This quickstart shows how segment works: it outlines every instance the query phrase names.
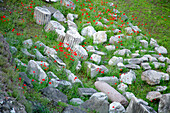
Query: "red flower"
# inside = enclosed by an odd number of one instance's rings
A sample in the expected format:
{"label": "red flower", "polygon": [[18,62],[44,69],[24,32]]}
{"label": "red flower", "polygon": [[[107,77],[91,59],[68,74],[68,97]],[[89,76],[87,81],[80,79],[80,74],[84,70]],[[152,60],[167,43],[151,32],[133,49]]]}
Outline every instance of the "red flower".
{"label": "red flower", "polygon": [[23,85],[26,86],[26,84]]}
{"label": "red flower", "polygon": [[48,83],[51,84],[51,82]]}
{"label": "red flower", "polygon": [[45,79],[42,79],[42,81],[45,81]]}
{"label": "red flower", "polygon": [[34,79],[31,80],[34,81]]}
{"label": "red flower", "polygon": [[32,8],[32,6],[29,7]]}
{"label": "red flower", "polygon": [[21,77],[18,79],[21,80]]}

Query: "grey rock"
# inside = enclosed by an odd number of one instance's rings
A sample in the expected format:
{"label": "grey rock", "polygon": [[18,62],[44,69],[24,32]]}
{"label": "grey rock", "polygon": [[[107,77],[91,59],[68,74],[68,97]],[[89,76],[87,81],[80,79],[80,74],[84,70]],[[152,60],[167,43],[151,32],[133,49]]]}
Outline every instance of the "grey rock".
{"label": "grey rock", "polygon": [[101,69],[99,68],[101,67],[89,62],[85,62],[87,65],[87,73],[90,73],[92,79],[93,78],[100,72],[97,70]]}
{"label": "grey rock", "polygon": [[93,97],[90,99],[81,104],[80,107],[81,107],[87,110],[89,109],[92,110],[90,111],[95,110],[100,113],[108,113],[109,106],[109,102],[106,100],[101,100],[94,96],[95,97]]}
{"label": "grey rock", "polygon": [[34,18],[36,19],[36,23],[40,25],[43,25],[47,23],[51,20],[51,12],[46,8],[44,8],[37,6],[34,8]]}
{"label": "grey rock", "polygon": [[127,90],[128,86],[126,84],[122,83],[120,83],[117,87],[118,90],[124,92]]}
{"label": "grey rock", "polygon": [[108,51],[115,50],[115,46],[113,45],[107,45],[109,46],[105,46],[105,47]]}
{"label": "grey rock", "polygon": [[158,110],[158,113],[170,113],[170,105],[169,107],[170,103],[170,93],[166,93],[168,94],[163,94],[161,98],[160,99]]}
{"label": "grey rock", "polygon": [[139,26],[132,26],[132,29],[137,32],[138,31],[142,31],[137,27]]}
{"label": "grey rock", "polygon": [[165,67],[165,63],[154,62],[151,64],[154,64],[154,66],[157,70],[160,66]]}
{"label": "grey rock", "polygon": [[108,100],[108,97],[105,93],[101,92],[96,92],[98,93],[94,93],[90,98],[91,100],[93,97],[97,97],[97,99],[102,100]]}
{"label": "grey rock", "polygon": [[150,63],[141,63],[142,68],[145,70],[150,70],[151,68],[149,64]]}
{"label": "grey rock", "polygon": [[120,35],[111,36],[109,40],[109,41],[110,44],[114,44],[121,40],[122,40],[123,36],[124,37],[126,36],[124,34],[120,34]]}
{"label": "grey rock", "polygon": [[14,58],[14,62],[15,61],[17,66],[22,66],[27,67],[27,65],[17,58]]}
{"label": "grey rock", "polygon": [[108,64],[113,66],[118,64],[120,62],[124,63],[123,62],[123,58],[122,57],[118,57],[114,56],[109,60]]}
{"label": "grey rock", "polygon": [[155,39],[151,38],[150,43],[151,46],[155,47],[159,46],[157,43],[157,41]]}
{"label": "grey rock", "polygon": [[51,55],[56,55],[57,53],[55,49],[53,48],[51,48],[47,46],[44,48],[44,54],[48,56]]}
{"label": "grey rock", "polygon": [[155,51],[158,53],[165,54],[167,54],[167,49],[162,46],[158,46],[160,47],[155,47]]}
{"label": "grey rock", "polygon": [[81,65],[81,61],[78,61],[78,63],[76,67],[76,70],[80,70],[82,66]]}
{"label": "grey rock", "polygon": [[73,98],[69,101],[71,102],[79,105],[85,102],[79,98]]}
{"label": "grey rock", "polygon": [[79,15],[75,14],[68,13],[67,15],[67,19],[73,21],[75,21],[73,20],[78,18],[78,16]]}
{"label": "grey rock", "polygon": [[125,113],[125,108],[118,102],[112,102],[109,107],[109,113]]}
{"label": "grey rock", "polygon": [[95,52],[95,48],[92,46],[90,45],[86,47],[86,50],[89,52]]}
{"label": "grey rock", "polygon": [[[43,8],[47,8],[51,13],[52,14],[54,14],[57,10],[55,8],[51,7],[42,6]],[[59,0],[54,0],[57,1]],[[53,0],[51,0],[51,1],[52,1]]]}
{"label": "grey rock", "polygon": [[118,78],[114,76],[112,77],[97,77],[96,81],[102,81],[107,83],[110,84],[114,85],[114,84],[118,82]]}
{"label": "grey rock", "polygon": [[144,62],[148,62],[148,57],[142,56],[144,57],[139,58],[139,59],[141,63]]}
{"label": "grey rock", "polygon": [[71,105],[68,105],[67,108],[66,106],[62,112],[63,113],[87,113],[87,112],[78,107],[75,107]]}
{"label": "grey rock", "polygon": [[157,59],[161,62],[165,62],[166,60],[166,58],[162,56]]}
{"label": "grey rock", "polygon": [[144,82],[145,81],[150,85],[154,85],[159,84],[161,79],[165,80],[169,80],[169,75],[165,73],[154,71],[156,70],[146,70],[148,71],[144,71],[141,76],[141,78]]}
{"label": "grey rock", "polygon": [[64,80],[60,80],[52,78],[49,82],[51,82],[51,84],[48,84],[48,86],[55,87],[59,89],[65,89],[66,90],[67,89],[71,89],[72,88],[72,84],[69,82]]}
{"label": "grey rock", "polygon": [[93,41],[94,45],[96,42],[97,44],[102,43],[107,41],[107,36],[106,31],[99,31],[93,34]]}
{"label": "grey rock", "polygon": [[128,34],[134,33],[133,32],[131,27],[126,27],[125,30]]}
{"label": "grey rock", "polygon": [[133,58],[129,59],[124,59],[124,61],[126,61],[130,64],[140,64],[141,62],[139,58]]}
{"label": "grey rock", "polygon": [[58,102],[59,101],[67,103],[68,101],[67,96],[61,92],[57,89],[53,87],[49,86],[47,86],[47,87],[40,90],[41,93],[42,91],[42,94],[51,100],[55,101],[53,102]]}
{"label": "grey rock", "polygon": [[119,62],[118,64],[117,62],[117,67],[120,68],[124,68],[125,66],[123,63]]}
{"label": "grey rock", "polygon": [[66,19],[62,13],[58,10],[53,14],[53,17],[59,21],[59,22],[62,21],[60,22],[66,21]]}
{"label": "grey rock", "polygon": [[154,99],[161,98],[162,96],[160,92],[156,91],[150,91],[152,92],[148,92],[147,96],[145,97],[150,100],[150,101]]}
{"label": "grey rock", "polygon": [[170,65],[169,65],[166,71],[168,73],[170,73]]}
{"label": "grey rock", "polygon": [[163,57],[162,55],[152,54],[152,56],[156,58]]}
{"label": "grey rock", "polygon": [[48,59],[40,53],[37,49],[33,49],[33,50],[35,54],[36,59],[39,60],[46,61]]}
{"label": "grey rock", "polygon": [[69,0],[62,0],[62,5],[68,7],[66,8],[70,8],[74,10],[75,10],[76,5],[75,4],[73,1]]}
{"label": "grey rock", "polygon": [[30,54],[26,48],[22,48],[21,50],[25,55],[30,57],[35,58],[35,55],[32,55],[31,52]]}
{"label": "grey rock", "polygon": [[94,53],[98,54],[99,55],[107,55],[107,53],[95,50]]}
{"label": "grey rock", "polygon": [[37,43],[36,41],[34,45],[38,47],[39,48],[44,47],[45,49],[46,45],[40,41],[37,41]]}
{"label": "grey rock", "polygon": [[[79,45],[75,45],[72,50],[76,52],[78,57],[84,60],[86,60],[88,58],[88,54],[86,50],[81,46]],[[79,55],[80,55],[80,56],[79,57]]]}
{"label": "grey rock", "polygon": [[10,46],[10,52],[14,55],[16,55],[17,51],[17,48],[13,47],[15,46]]}
{"label": "grey rock", "polygon": [[140,40],[140,42],[142,45],[143,46],[146,48],[148,48],[148,42],[145,40]]}
{"label": "grey rock", "polygon": [[118,54],[119,55],[124,56],[126,54],[128,57],[130,53],[131,55],[131,51],[127,49],[121,49],[123,50],[118,50],[114,52],[114,55]]}
{"label": "grey rock", "polygon": [[101,60],[101,56],[96,54],[92,54],[90,58],[90,60],[92,60],[98,64],[99,64]]}
{"label": "grey rock", "polygon": [[122,94],[128,99],[131,100],[132,96],[136,96],[132,93],[130,92],[126,92]]}
{"label": "grey rock", "polygon": [[28,73],[33,75],[34,76],[41,82],[43,78],[44,79],[48,79],[46,74],[42,69],[34,60],[30,60],[28,63],[27,70]]}
{"label": "grey rock", "polygon": [[132,84],[132,82],[136,80],[136,76],[134,71],[130,70],[128,73],[122,74],[121,74],[120,78],[121,76],[120,81],[121,81],[128,84]]}
{"label": "grey rock", "polygon": [[92,37],[95,32],[96,34],[96,30],[91,26],[86,26],[88,27],[83,28],[81,32],[82,37],[83,36],[87,36]]}
{"label": "grey rock", "polygon": [[167,89],[167,86],[156,86],[156,91],[161,91],[159,92],[164,91]]}
{"label": "grey rock", "polygon": [[30,87],[33,88],[33,86],[31,82],[31,79],[28,78],[26,73],[24,72],[20,72],[19,75],[21,78],[22,79],[24,80],[24,84],[25,84]]}
{"label": "grey rock", "polygon": [[139,113],[157,113],[154,109],[140,102],[139,99],[138,99],[134,96],[133,96],[130,102],[130,103],[126,109],[126,113],[136,113],[137,110]]}
{"label": "grey rock", "polygon": [[44,28],[46,32],[51,31],[55,31],[59,34],[58,32],[64,32],[65,30],[64,26],[62,26],[59,22],[52,20],[48,22]]}
{"label": "grey rock", "polygon": [[91,88],[78,88],[79,95],[81,96],[88,95],[92,95],[97,92],[95,89]]}
{"label": "grey rock", "polygon": [[132,53],[131,56],[133,58],[140,57],[140,54],[136,53]]}
{"label": "grey rock", "polygon": [[122,95],[116,90],[108,84],[106,82],[100,81],[96,81],[94,84],[96,88],[100,91],[104,93],[108,96],[108,100],[109,99],[113,102],[120,102],[123,106],[127,106],[128,104],[128,102],[124,96]]}
{"label": "grey rock", "polygon": [[128,64],[124,66],[127,68],[132,69],[140,69],[140,66],[135,64]]}
{"label": "grey rock", "polygon": [[47,74],[49,78],[53,78],[57,80],[59,80],[59,79],[53,72],[49,71],[48,73],[47,71]]}
{"label": "grey rock", "polygon": [[77,28],[78,28],[76,24],[72,21],[68,20],[67,22],[69,31],[70,30],[73,30],[78,31]]}

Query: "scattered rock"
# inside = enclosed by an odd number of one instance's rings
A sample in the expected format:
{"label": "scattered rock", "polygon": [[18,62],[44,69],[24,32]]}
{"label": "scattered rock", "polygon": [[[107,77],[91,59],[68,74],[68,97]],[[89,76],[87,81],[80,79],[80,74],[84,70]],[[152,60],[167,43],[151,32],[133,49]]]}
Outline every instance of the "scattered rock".
{"label": "scattered rock", "polygon": [[150,70],[151,68],[149,64],[150,63],[141,63],[142,68],[145,70]]}
{"label": "scattered rock", "polygon": [[48,56],[51,55],[56,55],[57,53],[55,49],[53,48],[51,48],[47,46],[44,48],[44,54]]}
{"label": "scattered rock", "polygon": [[137,110],[139,113],[157,113],[154,109],[146,105],[147,104],[144,104],[148,102],[144,102],[138,99],[134,96],[133,96],[130,102],[130,103],[126,109],[126,113],[136,113]]}
{"label": "scattered rock", "polygon": [[37,49],[33,49],[33,50],[35,54],[36,59],[42,61],[46,61],[48,59],[40,53]]}
{"label": "scattered rock", "polygon": [[160,99],[158,110],[158,113],[170,113],[170,105],[169,107],[170,103],[170,93],[166,94],[163,94],[161,98]]}
{"label": "scattered rock", "polygon": [[109,107],[109,113],[125,113],[125,108],[118,102],[112,102]]}
{"label": "scattered rock", "polygon": [[107,100],[103,100],[96,98],[98,97],[93,96],[92,98],[86,101],[79,106],[87,110],[89,109],[92,110],[90,111],[95,110],[100,113],[107,113],[109,108],[109,102]]}
{"label": "scattered rock", "polygon": [[126,84],[122,83],[120,83],[117,87],[118,90],[124,92],[127,90],[128,86]]}
{"label": "scattered rock", "polygon": [[146,48],[148,48],[148,42],[145,40],[140,40],[140,42],[142,45],[143,46]]}
{"label": "scattered rock", "polygon": [[130,70],[129,72],[125,74],[121,74],[120,78],[121,76],[120,81],[121,81],[128,84],[132,84],[133,81],[136,80],[136,76],[134,71]]}
{"label": "scattered rock", "polygon": [[162,56],[157,59],[161,62],[165,62],[166,60],[166,58]]}
{"label": "scattered rock", "polygon": [[130,92],[126,92],[122,94],[128,99],[131,100],[132,96],[136,96],[132,93]]}
{"label": "scattered rock", "polygon": [[[44,81],[45,79],[48,79],[46,74],[42,69],[34,60],[31,60],[28,62],[27,71],[29,74],[31,74],[37,78],[38,78],[39,81],[41,82]],[[44,79],[44,80],[43,80]]]}
{"label": "scattered rock", "polygon": [[145,97],[150,100],[150,101],[154,99],[161,98],[162,96],[160,92],[156,91],[150,91],[152,92],[148,92],[147,96]]}
{"label": "scattered rock", "polygon": [[20,72],[19,75],[21,78],[22,79],[25,81],[23,83],[32,88],[33,88],[33,86],[31,82],[31,79],[28,78],[26,73],[24,72]]}
{"label": "scattered rock", "polygon": [[167,86],[156,86],[156,91],[161,91],[159,92],[164,91],[167,89]]}
{"label": "scattered rock", "polygon": [[92,46],[90,45],[86,47],[86,50],[89,52],[95,52],[95,48]]}
{"label": "scattered rock", "polygon": [[66,21],[66,19],[62,13],[58,10],[53,14],[53,17],[59,21],[60,22]]}
{"label": "scattered rock", "polygon": [[[85,49],[81,46],[79,45],[75,45],[72,50],[76,52],[77,56],[82,59],[85,60],[88,58],[88,54]],[[79,57],[79,55],[80,55],[80,56]]]}
{"label": "scattered rock", "polygon": [[53,87],[49,86],[47,86],[47,87],[40,90],[44,96],[45,96],[51,100],[55,101],[53,102],[58,102],[59,101],[67,103],[68,101],[67,96],[61,92],[57,89]]}
{"label": "scattered rock", "polygon": [[106,31],[99,31],[93,34],[93,43],[95,44],[96,43],[97,44],[102,43],[107,41],[107,36]]}
{"label": "scattered rock", "polygon": [[162,46],[158,46],[160,47],[155,47],[155,51],[158,53],[165,54],[167,54],[167,49]]}
{"label": "scattered rock", "polygon": [[67,15],[67,19],[71,21],[75,21],[73,20],[78,18],[78,16],[79,15],[75,14],[68,13]]}
{"label": "scattered rock", "polygon": [[110,44],[114,44],[121,40],[122,40],[123,36],[124,37],[126,36],[124,34],[120,34],[120,35],[111,36],[109,40],[109,41]]}
{"label": "scattered rock", "polygon": [[86,112],[80,108],[79,107],[75,107],[71,105],[70,105],[66,107],[65,107],[63,111],[61,112],[64,113],[88,113]]}
{"label": "scattered rock", "polygon": [[154,64],[154,66],[157,70],[160,66],[165,67],[165,63],[154,62],[151,64]]}
{"label": "scattered rock", "polygon": [[46,32],[51,31],[57,30],[59,32],[64,32],[65,30],[64,26],[62,26],[59,22],[52,20],[48,22],[44,28]]}
{"label": "scattered rock", "polygon": [[97,92],[95,89],[91,88],[78,88],[78,93],[79,91],[80,96],[88,95],[92,95]]}
{"label": "scattered rock", "polygon": [[95,32],[96,34],[96,30],[91,26],[86,26],[88,27],[83,28],[81,32],[82,37],[83,36],[87,36],[92,37]]}
{"label": "scattered rock", "polygon": [[96,81],[102,81],[107,83],[110,84],[114,85],[114,84],[118,82],[118,78],[114,76],[112,77],[97,77]]}
{"label": "scattered rock", "polygon": [[141,76],[141,78],[144,82],[145,81],[150,85],[154,85],[159,84],[161,79],[169,80],[169,75],[165,73],[154,71],[156,70],[146,70],[148,71],[144,71]]}
{"label": "scattered rock", "polygon": [[124,66],[127,68],[132,69],[140,69],[140,66],[135,64],[128,64]]}
{"label": "scattered rock", "polygon": [[94,93],[90,98],[91,100],[94,96],[95,97],[100,100],[108,100],[108,98],[106,94],[102,92],[96,92],[98,93]]}
{"label": "scattered rock", "polygon": [[85,102],[79,98],[73,98],[69,101],[71,102],[79,105]]}
{"label": "scattered rock", "polygon": [[97,89],[102,92],[105,93],[112,102],[120,102],[123,106],[127,106],[128,104],[128,102],[124,96],[122,95],[112,87],[108,84],[104,82],[100,81],[96,81],[94,84]]}
{"label": "scattered rock", "polygon": [[10,46],[10,52],[14,55],[16,55],[17,51],[17,48],[13,47],[15,46]]}
{"label": "scattered rock", "polygon": [[115,46],[113,45],[107,45],[109,46],[105,46],[105,47],[108,51],[115,50]]}
{"label": "scattered rock", "polygon": [[34,8],[34,18],[36,19],[36,23],[40,25],[43,25],[47,23],[51,20],[51,13],[48,9],[37,6]]}
{"label": "scattered rock", "polygon": [[126,27],[125,29],[126,33],[130,34],[133,33],[132,28],[130,27]]}
{"label": "scattered rock", "polygon": [[123,63],[123,58],[122,57],[118,57],[114,56],[109,60],[108,64],[113,66],[118,64],[119,62]]}
{"label": "scattered rock", "polygon": [[92,54],[90,58],[90,59],[94,61],[98,64],[99,64],[101,60],[101,56],[96,54]]}
{"label": "scattered rock", "polygon": [[25,48],[30,49],[31,48],[33,44],[32,39],[28,39],[28,40],[23,41],[23,44]]}
{"label": "scattered rock", "polygon": [[25,55],[30,57],[35,58],[35,55],[32,55],[31,52],[30,54],[26,48],[21,48],[21,50]]}
{"label": "scattered rock", "polygon": [[130,53],[131,55],[131,51],[127,49],[121,49],[123,50],[118,50],[114,52],[114,55],[118,54],[119,55],[124,56],[126,54],[128,57]]}

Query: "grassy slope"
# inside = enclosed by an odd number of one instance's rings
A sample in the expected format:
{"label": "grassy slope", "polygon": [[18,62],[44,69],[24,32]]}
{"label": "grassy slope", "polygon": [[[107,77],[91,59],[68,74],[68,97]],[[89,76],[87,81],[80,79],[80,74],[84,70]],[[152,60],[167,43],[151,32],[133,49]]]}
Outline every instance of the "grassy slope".
{"label": "grassy slope", "polygon": [[[43,42],[45,44],[50,47],[57,46],[59,42],[56,41],[56,34],[50,32],[46,33],[42,30],[44,26],[39,25],[35,24],[35,22],[31,14],[33,11],[33,7],[31,12],[27,11],[27,6],[32,2],[24,0],[17,1],[13,0],[8,0],[10,1],[0,5],[7,7],[12,13],[10,16],[9,11],[0,12],[0,16],[5,15],[11,21],[4,23],[0,22],[0,28],[5,37],[8,37],[9,41],[10,45],[16,46],[19,51],[17,55],[13,57],[19,58],[23,62],[27,64],[31,58],[24,56],[20,51],[21,46],[22,48],[22,41],[31,38],[35,42],[38,40]],[[139,25],[139,28],[146,33],[147,38],[155,38],[159,37],[158,44],[165,46],[168,50],[168,54],[170,53],[168,45],[169,39],[169,26],[168,13],[169,9],[167,8],[161,10],[163,15],[160,14],[160,8],[158,7],[154,8],[153,2],[147,4],[139,0],[138,2],[134,1],[133,2],[127,1],[127,2],[119,0],[120,1],[114,1],[114,3],[117,3],[117,9],[120,11],[125,12],[128,17],[132,19],[132,15],[138,18],[130,21],[136,26],[139,22],[144,24],[147,23],[147,25],[143,26]],[[155,86],[150,86],[141,80],[141,76],[142,70],[138,70],[140,71],[136,71],[137,78],[136,82],[129,86],[128,91],[132,92],[137,96],[135,97],[141,98],[148,102],[150,106],[154,108],[157,112],[158,106],[158,100],[150,102],[146,99],[146,94],[150,91],[155,90]],[[59,56],[67,65],[67,69],[70,69],[83,83],[86,88],[90,87],[95,88],[93,84],[95,83],[96,77],[91,79],[89,74],[86,72],[86,68],[84,67],[78,72],[74,71],[74,66],[72,66],[75,62],[70,61],[70,60],[63,57],[63,53],[58,52]],[[79,10],[83,8],[79,5],[83,3],[83,2],[74,3],[78,4],[75,12],[71,10],[64,7],[60,7],[59,3],[51,4],[47,4],[41,1],[36,1],[32,3],[34,3],[41,6],[45,5],[52,6],[55,8],[60,10],[66,17],[67,12],[79,14],[79,19],[74,22],[78,25],[78,29],[80,32],[82,28],[81,26],[86,22],[83,22],[84,17],[80,15],[83,13]],[[107,74],[97,76],[115,76],[119,77],[119,73],[124,73],[129,70],[120,71],[116,67],[112,67],[106,64],[104,65],[111,71]],[[75,98],[79,98],[76,86],[73,90],[63,91],[68,97],[68,99]],[[64,80],[68,80],[64,73],[60,72],[56,72],[54,65],[50,66],[48,71],[53,71],[59,78]],[[97,47],[102,49],[99,49],[108,53],[106,57],[102,57],[102,60],[108,61],[112,57],[114,52],[107,52],[102,44]],[[129,43],[135,43],[137,48],[140,46],[135,40],[123,40],[122,44],[127,48],[130,49]],[[91,17],[89,18],[87,17],[89,21],[98,20],[92,16],[98,14],[91,11],[85,11],[84,13],[88,12]],[[98,0],[93,1],[94,6],[100,6],[103,8],[98,8],[98,10],[102,10],[105,6],[101,6]],[[35,91],[39,91],[39,89],[45,87],[47,84],[43,84],[40,86],[36,86]],[[19,40],[19,44],[12,44],[10,41],[11,39],[15,39]],[[170,82],[162,81],[160,85],[170,86]],[[86,41],[88,45],[92,44],[92,39],[88,39],[84,41]],[[25,93],[28,99],[33,96],[32,93]],[[103,27],[99,27],[95,26],[95,30],[104,30]],[[19,71],[23,71],[26,70],[22,67],[18,67]],[[23,33],[23,35],[17,37],[16,33]],[[170,90],[168,86],[168,90],[164,91],[163,94],[168,93]],[[89,99],[87,97],[81,97],[84,101]],[[24,7],[20,6],[22,1],[25,5]],[[165,72],[166,68],[162,68],[161,71]],[[108,34],[108,37],[112,36],[114,34]],[[117,85],[111,85],[116,89]],[[35,99],[39,100],[38,96],[35,96]],[[18,11],[24,13],[22,14],[18,14]],[[61,23],[66,27],[67,27],[67,24]],[[11,32],[14,27],[16,31]],[[153,7],[155,12],[152,14]],[[116,46],[121,47],[120,45],[116,44]],[[168,19],[164,22],[164,18]],[[145,10],[151,12],[145,12]],[[92,25],[96,25],[93,22]],[[163,27],[160,30],[160,26]],[[133,35],[134,38],[137,35]],[[88,59],[90,58],[91,52],[90,54]],[[86,5],[87,9],[89,7]],[[111,27],[107,29],[112,29]],[[164,32],[159,32],[162,30]],[[30,50],[34,48],[33,46]],[[138,7],[138,10],[135,8]],[[150,14],[155,16],[148,15]],[[109,44],[105,43],[104,45]],[[151,33],[151,37],[149,36]],[[35,7],[35,5],[32,6]],[[21,20],[24,19],[24,23],[23,20]],[[79,22],[82,21],[82,23]],[[131,51],[134,52],[134,50]],[[169,57],[169,54],[167,56]],[[102,15],[105,16],[107,15]],[[34,84],[37,85],[39,84]]]}

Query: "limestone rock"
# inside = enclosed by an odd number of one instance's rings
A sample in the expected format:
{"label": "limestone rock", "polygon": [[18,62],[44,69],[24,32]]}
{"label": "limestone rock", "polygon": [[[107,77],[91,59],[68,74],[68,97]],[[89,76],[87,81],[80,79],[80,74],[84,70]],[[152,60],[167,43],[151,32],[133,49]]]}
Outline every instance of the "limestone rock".
{"label": "limestone rock", "polygon": [[132,28],[130,27],[126,27],[125,29],[126,33],[130,34],[133,33]]}
{"label": "limestone rock", "polygon": [[78,88],[79,95],[81,96],[88,95],[92,95],[97,92],[95,89],[91,88]]}
{"label": "limestone rock", "polygon": [[96,42],[97,44],[102,43],[107,41],[107,36],[106,31],[99,31],[93,34],[93,41],[94,45]]}
{"label": "limestone rock", "polygon": [[69,101],[71,102],[79,105],[85,102],[79,98],[73,98]]}
{"label": "limestone rock", "polygon": [[152,92],[148,92],[147,96],[145,97],[150,100],[150,101],[154,99],[161,98],[162,96],[160,92],[156,91],[150,91]]}
{"label": "limestone rock", "polygon": [[48,9],[37,6],[34,8],[34,18],[36,19],[36,23],[40,25],[43,25],[47,23],[51,20],[51,13]]}
{"label": "limestone rock", "polygon": [[168,94],[163,94],[161,98],[160,99],[158,110],[158,113],[170,113],[170,106],[169,108],[170,102],[170,93],[166,93]]}
{"label": "limestone rock", "polygon": [[140,42],[142,45],[143,46],[146,48],[148,48],[148,42],[145,40],[140,40]]}
{"label": "limestone rock", "polygon": [[156,91],[161,91],[159,92],[164,91],[167,89],[167,86],[156,86]]}
{"label": "limestone rock", "polygon": [[117,87],[118,90],[124,92],[127,90],[128,86],[126,84],[122,83],[120,83]]}
{"label": "limestone rock", "polygon": [[114,85],[114,84],[118,82],[118,78],[114,76],[112,77],[97,77],[96,81],[102,81],[107,83],[110,84]]}
{"label": "limestone rock", "polygon": [[81,35],[86,36],[92,37],[95,32],[96,34],[96,30],[91,26],[86,26],[88,27],[83,28],[81,32]]}
{"label": "limestone rock", "polygon": [[156,43],[158,42],[152,38],[151,37],[150,44],[151,46],[155,47],[160,46]]}
{"label": "limestone rock", "polygon": [[49,86],[47,86],[47,87],[40,90],[42,93],[44,95],[49,98],[49,99],[55,101],[53,102],[57,102],[61,101],[67,103],[68,101],[67,96],[61,92],[57,89],[53,87]]}
{"label": "limestone rock", "polygon": [[90,45],[86,47],[86,50],[89,52],[95,52],[95,50],[93,46]]}
{"label": "limestone rock", "polygon": [[154,85],[159,84],[161,79],[165,80],[169,80],[169,75],[165,73],[154,71],[156,70],[146,70],[148,71],[144,71],[141,76],[141,78],[144,82],[145,81],[150,85]]}
{"label": "limestone rock", "polygon": [[120,34],[120,35],[111,36],[109,40],[109,41],[110,44],[114,44],[121,40],[122,40],[123,36],[124,37],[126,36],[124,34]]}
{"label": "limestone rock", "polygon": [[150,107],[145,104],[147,102],[143,103],[144,102],[138,99],[134,96],[133,96],[130,102],[130,103],[126,109],[126,113],[136,113],[137,110],[139,113],[157,113],[154,109]]}
{"label": "limestone rock", "polygon": [[65,30],[65,29],[59,22],[52,20],[48,22],[44,28],[46,32],[56,30],[56,29],[60,31],[60,32],[64,32]]}
{"label": "limestone rock", "polygon": [[101,56],[96,54],[92,54],[90,58],[90,59],[94,61],[98,64],[99,64],[101,60]]}
{"label": "limestone rock", "polygon": [[[88,56],[88,54],[84,48],[83,47],[79,45],[75,45],[72,50],[75,51],[76,51],[78,57],[80,58],[81,56],[81,59],[86,60]],[[80,55],[80,56],[79,57],[79,55]]]}
{"label": "limestone rock", "polygon": [[28,40],[23,41],[23,44],[25,48],[30,49],[31,48],[33,44],[32,39],[28,39]]}
{"label": "limestone rock", "polygon": [[35,54],[36,59],[39,60],[46,61],[48,59],[40,53],[37,49],[33,49],[33,50]]}
{"label": "limestone rock", "polygon": [[28,73],[33,75],[33,77],[34,75],[36,79],[37,78],[41,83],[43,80],[44,79],[48,79],[46,74],[42,69],[34,60],[30,60],[28,63],[27,70]]}
{"label": "limestone rock", "polygon": [[70,82],[63,80],[58,80],[53,78],[49,81],[50,85],[49,83],[48,86],[57,87],[55,88],[64,89],[71,89],[72,88],[72,84]]}
{"label": "limestone rock", "polygon": [[102,92],[96,92],[98,93],[94,93],[90,98],[91,100],[93,97],[97,97],[97,99],[102,100],[108,100],[108,98],[106,94]]}
{"label": "limestone rock", "polygon": [[155,47],[155,51],[158,53],[165,54],[167,54],[167,49],[162,46],[158,46],[160,47]]}
{"label": "limestone rock", "polygon": [[31,52],[30,54],[26,48],[21,48],[21,50],[25,55],[30,57],[35,58],[35,55],[32,55]]}
{"label": "limestone rock", "polygon": [[122,57],[118,57],[114,56],[109,60],[108,64],[113,66],[119,63],[120,62],[124,63],[123,62],[123,58]]}
{"label": "limestone rock", "polygon": [[113,45],[107,45],[109,46],[105,46],[105,47],[108,51],[115,50],[115,46]]}
{"label": "limestone rock", "polygon": [[124,96],[122,95],[112,87],[108,84],[104,82],[100,81],[96,81],[94,84],[97,89],[102,92],[105,93],[112,102],[119,102],[124,106],[128,105],[128,102]]}
{"label": "limestone rock", "polygon": [[127,68],[132,69],[140,69],[140,66],[135,64],[128,64],[124,66]]}
{"label": "limestone rock", "polygon": [[149,64],[150,63],[141,63],[142,68],[145,70],[150,70],[151,68]]}
{"label": "limestone rock", "polygon": [[118,54],[119,55],[124,56],[126,54],[128,57],[130,53],[131,55],[131,51],[127,49],[121,49],[123,50],[118,50],[114,52],[114,55]]}
{"label": "limestone rock", "polygon": [[118,102],[112,102],[109,107],[109,113],[125,113],[125,108]]}
{"label": "limestone rock", "polygon": [[68,7],[66,8],[70,8],[74,10],[75,10],[76,5],[74,3],[72,0],[62,0],[62,5]]}
{"label": "limestone rock", "polygon": [[136,80],[136,76],[134,71],[130,70],[128,73],[122,74],[121,74],[120,78],[121,76],[120,81],[121,81],[128,84],[132,84],[133,81]]}
{"label": "limestone rock", "polygon": [[160,66],[165,67],[165,63],[154,62],[151,64],[154,64],[154,66],[157,70]]}
{"label": "limestone rock", "polygon": [[122,94],[128,99],[131,100],[132,97],[135,96],[133,93],[129,92],[126,92]]}
{"label": "limestone rock", "polygon": [[90,99],[81,104],[80,107],[81,107],[87,110],[90,109],[92,112],[94,110],[100,113],[107,113],[109,108],[109,102],[106,100],[101,100],[94,96],[95,97],[93,97]]}
{"label": "limestone rock", "polygon": [[51,48],[47,46],[44,48],[44,54],[48,56],[51,55],[56,55],[57,53],[55,49],[53,48]]}
{"label": "limestone rock", "polygon": [[66,19],[62,13],[58,10],[53,14],[53,17],[59,21],[60,22],[66,21]]}
{"label": "limestone rock", "polygon": [[68,13],[67,15],[67,19],[73,21],[75,21],[73,20],[78,18],[78,16],[79,15],[75,14]]}

